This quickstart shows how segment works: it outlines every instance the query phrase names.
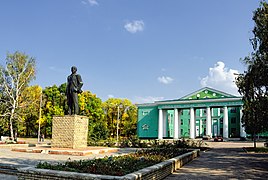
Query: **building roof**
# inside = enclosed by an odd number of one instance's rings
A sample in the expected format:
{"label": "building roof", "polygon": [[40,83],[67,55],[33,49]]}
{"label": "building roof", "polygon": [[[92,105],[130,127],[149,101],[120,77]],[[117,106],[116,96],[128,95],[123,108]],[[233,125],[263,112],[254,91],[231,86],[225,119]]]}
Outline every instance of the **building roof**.
{"label": "building roof", "polygon": [[137,106],[153,106],[167,104],[181,104],[190,103],[209,102],[220,102],[237,101],[241,101],[242,99],[242,97],[232,95],[215,89],[208,87],[204,87],[194,92],[182,97],[178,99],[169,100],[157,101],[156,101],[153,103],[140,104]]}

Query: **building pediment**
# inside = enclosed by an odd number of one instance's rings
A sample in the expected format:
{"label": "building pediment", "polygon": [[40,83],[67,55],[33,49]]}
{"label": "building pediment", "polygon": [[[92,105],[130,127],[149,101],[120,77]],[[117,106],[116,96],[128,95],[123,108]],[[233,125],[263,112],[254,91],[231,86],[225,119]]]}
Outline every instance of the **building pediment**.
{"label": "building pediment", "polygon": [[201,89],[196,91],[181,98],[178,100],[189,100],[194,99],[192,100],[199,99],[211,99],[228,98],[236,98],[237,96],[232,95],[215,89],[207,87],[205,87]]}

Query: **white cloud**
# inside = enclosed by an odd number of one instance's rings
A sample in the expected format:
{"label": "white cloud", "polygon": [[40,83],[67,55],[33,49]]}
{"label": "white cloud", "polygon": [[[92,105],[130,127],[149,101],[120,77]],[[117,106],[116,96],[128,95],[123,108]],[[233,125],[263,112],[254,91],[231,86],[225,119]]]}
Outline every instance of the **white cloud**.
{"label": "white cloud", "polygon": [[164,97],[156,97],[149,96],[145,97],[135,97],[133,101],[132,102],[140,104],[145,103],[152,103],[156,101],[159,101],[164,100]]}
{"label": "white cloud", "polygon": [[144,25],[145,25],[143,21],[141,20],[135,20],[131,22],[127,22],[124,26],[124,27],[128,32],[132,33],[136,33],[140,31],[143,31],[144,29]]}
{"label": "white cloud", "polygon": [[94,6],[99,5],[97,1],[95,0],[84,0],[80,2],[86,5],[89,4],[89,5]]}
{"label": "white cloud", "polygon": [[173,82],[174,79],[170,77],[166,76],[161,76],[163,77],[158,77],[158,81],[161,83],[165,84],[169,84]]}
{"label": "white cloud", "polygon": [[211,68],[209,68],[209,75],[207,75],[207,76],[203,78],[202,77],[200,82],[202,87],[208,86],[222,91],[236,95],[238,95],[238,89],[235,83],[235,77],[236,77],[235,73],[239,73],[238,70],[234,70],[232,69],[226,68],[224,62],[219,61]]}

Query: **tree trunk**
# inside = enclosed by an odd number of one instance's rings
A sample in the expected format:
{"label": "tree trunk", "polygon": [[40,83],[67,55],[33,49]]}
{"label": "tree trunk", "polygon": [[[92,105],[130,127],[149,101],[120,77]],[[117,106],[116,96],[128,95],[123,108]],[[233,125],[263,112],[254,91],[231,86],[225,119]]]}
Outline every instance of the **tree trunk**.
{"label": "tree trunk", "polygon": [[254,149],[256,149],[256,133],[254,131],[254,138],[253,136],[254,142]]}
{"label": "tree trunk", "polygon": [[10,125],[10,134],[11,140],[14,140],[13,125],[13,119],[14,113],[14,109],[12,109],[10,117],[10,123],[9,121]]}

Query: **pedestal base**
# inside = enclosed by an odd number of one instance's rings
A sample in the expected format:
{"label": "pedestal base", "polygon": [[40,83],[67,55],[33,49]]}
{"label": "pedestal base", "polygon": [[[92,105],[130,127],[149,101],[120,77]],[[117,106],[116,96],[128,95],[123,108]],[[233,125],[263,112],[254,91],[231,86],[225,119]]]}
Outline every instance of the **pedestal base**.
{"label": "pedestal base", "polygon": [[54,148],[74,148],[72,149],[79,148],[83,148],[87,147],[88,126],[88,118],[85,116],[73,115],[70,115],[66,116],[57,116],[53,117],[52,128],[52,142],[51,147]]}

